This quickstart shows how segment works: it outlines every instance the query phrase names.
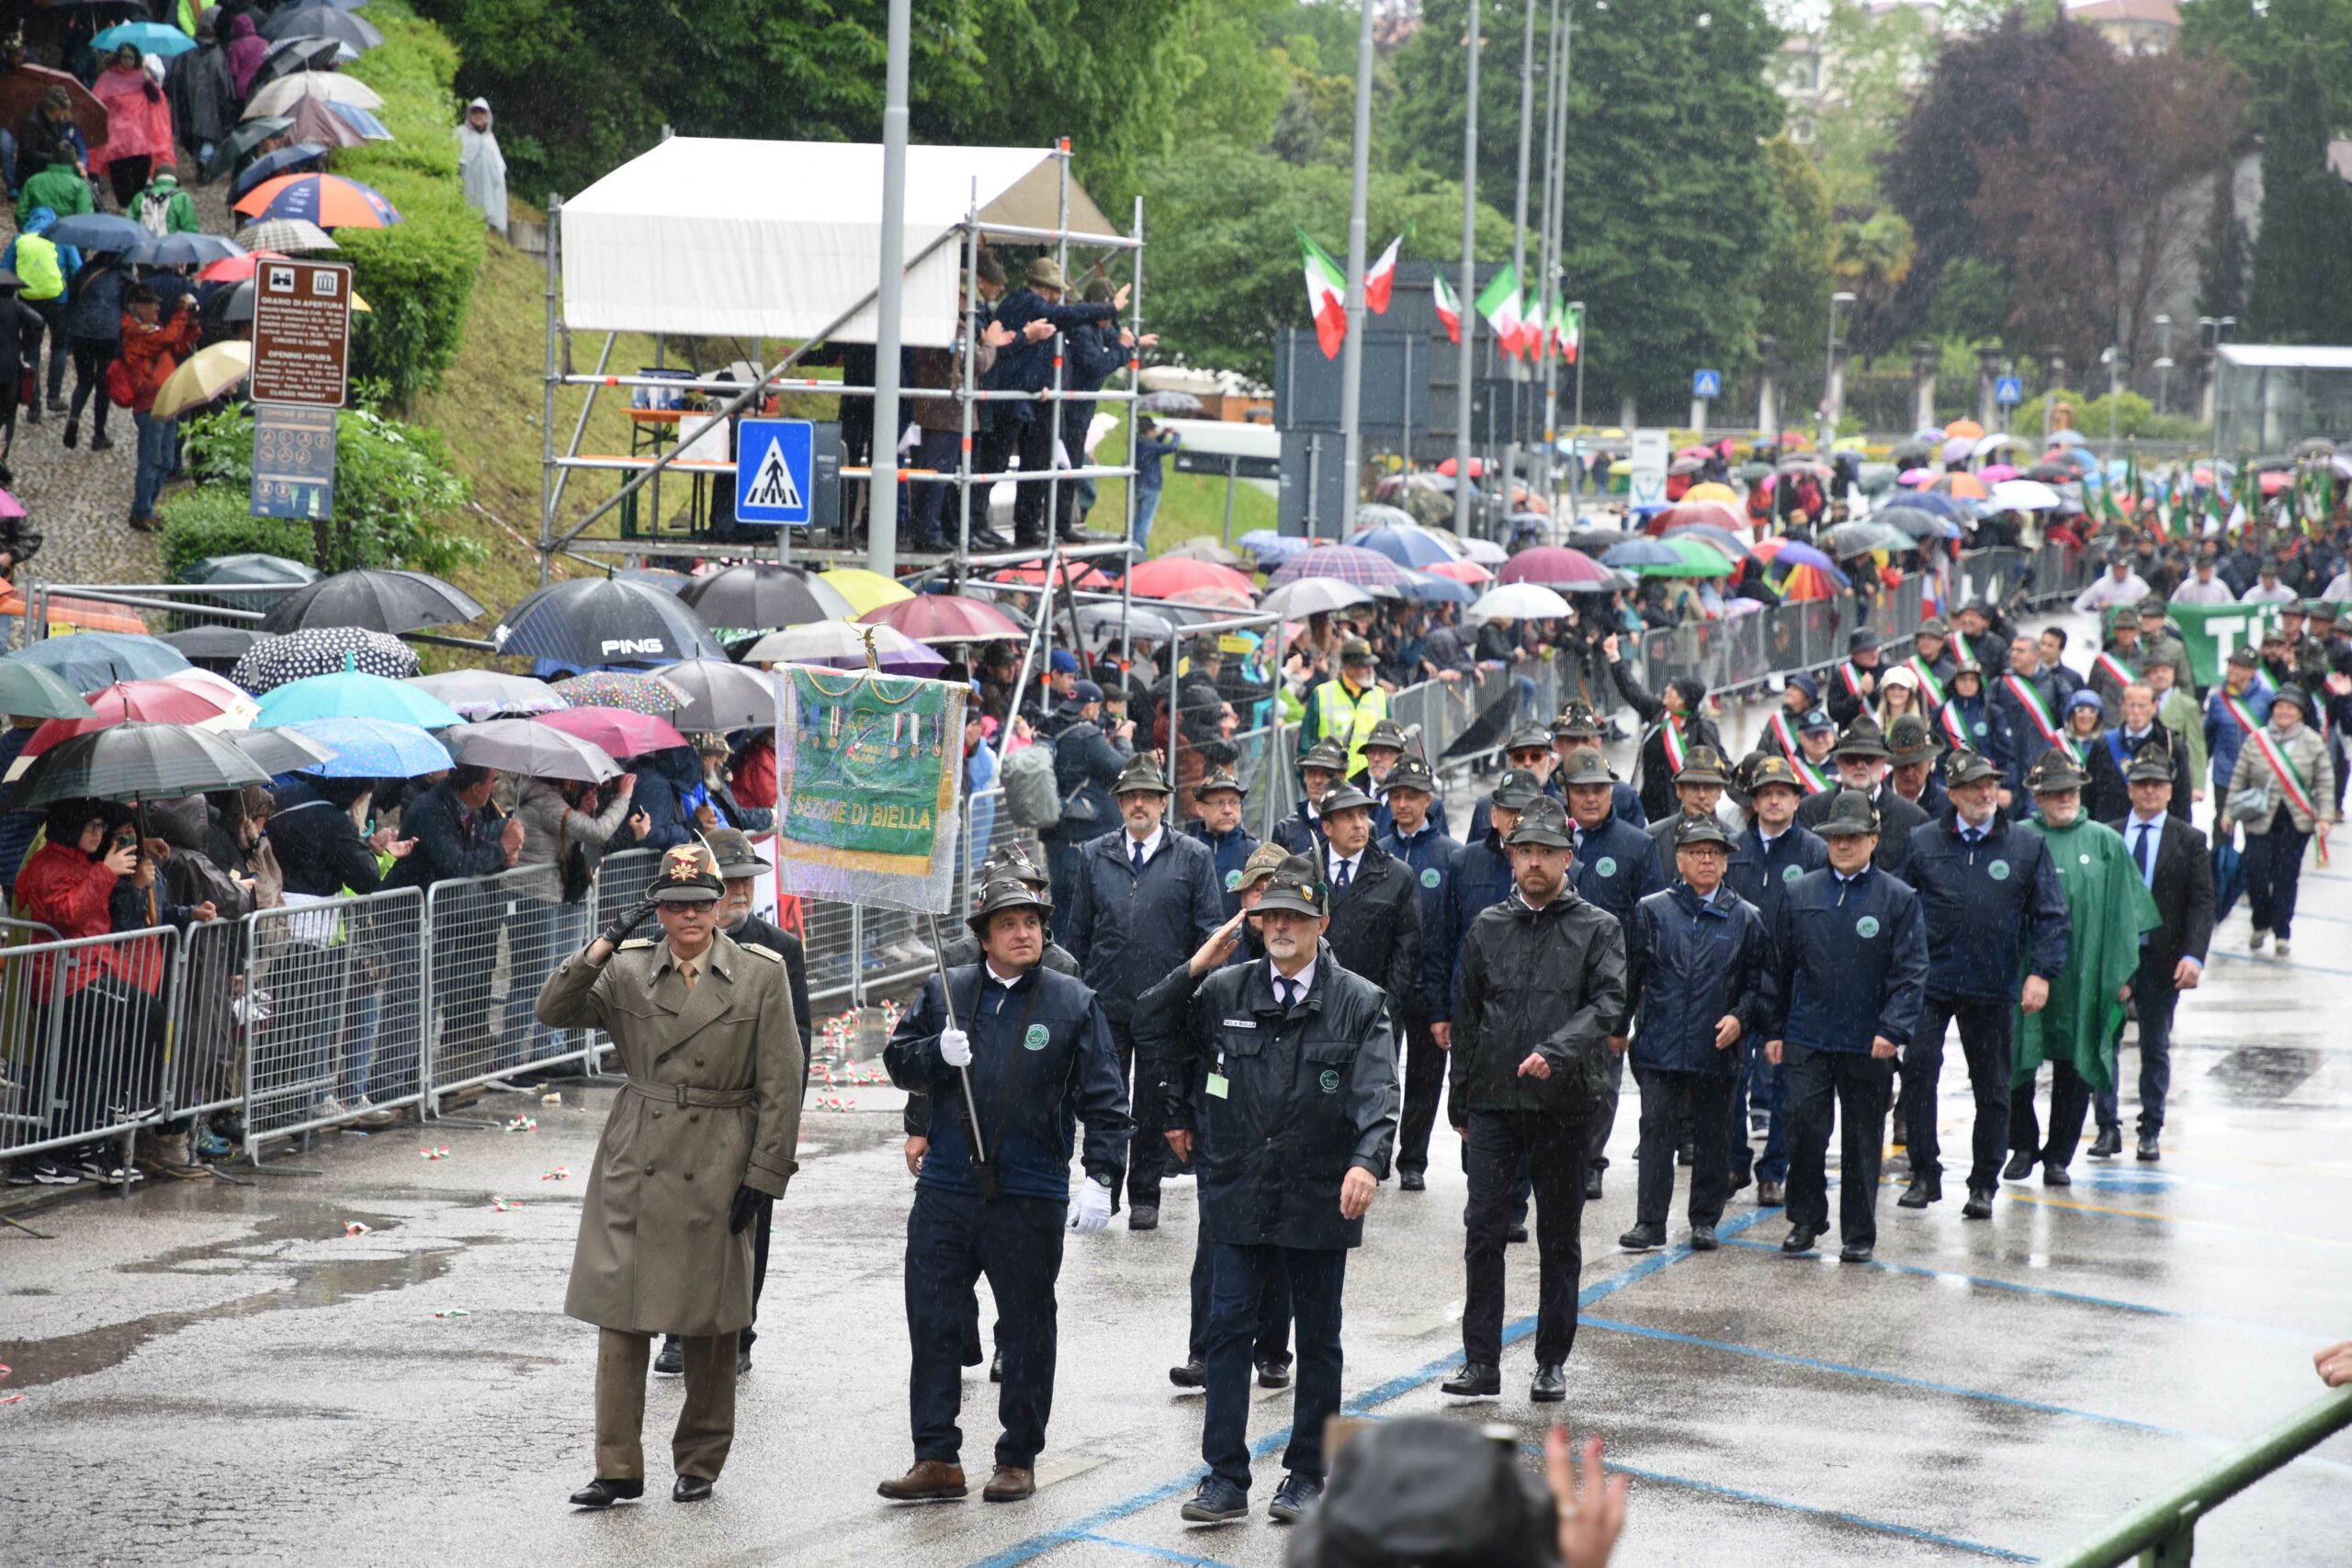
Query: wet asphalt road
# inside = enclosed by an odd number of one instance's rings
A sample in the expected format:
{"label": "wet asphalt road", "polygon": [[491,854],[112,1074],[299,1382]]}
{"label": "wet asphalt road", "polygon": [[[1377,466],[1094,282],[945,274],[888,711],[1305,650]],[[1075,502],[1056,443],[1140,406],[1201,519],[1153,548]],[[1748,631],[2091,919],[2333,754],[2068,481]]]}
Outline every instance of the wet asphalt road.
{"label": "wet asphalt road", "polygon": [[[1283,1535],[1262,1518],[1202,1531],[1175,1516],[1197,1472],[1200,1402],[1165,1381],[1182,1353],[1194,1216],[1191,1184],[1171,1184],[1159,1232],[1070,1238],[1062,1276],[1058,1394],[1035,1499],[1002,1507],[976,1501],[996,1428],[989,1385],[972,1370],[964,1424],[976,1500],[922,1508],[884,1506],[872,1488],[909,1462],[899,1258],[910,1184],[899,1154],[895,1091],[855,1088],[854,1111],[807,1116],[799,1175],[779,1213],[755,1367],[740,1387],[737,1446],[711,1505],[650,1503],[587,1517],[561,1502],[587,1476],[594,1332],[560,1313],[579,1198],[609,1091],[491,1098],[469,1113],[537,1118],[533,1133],[449,1123],[327,1139],[235,1184],[150,1184],[130,1202],[80,1197],[21,1218],[54,1240],[0,1227],[0,1355],[21,1402],[0,1409],[0,1559],[12,1563],[1013,1563],[1278,1562]],[[1956,1196],[1920,1217],[1883,1203],[1877,1264],[1783,1258],[1779,1215],[1735,1197],[1721,1253],[1669,1249],[1636,1259],[1612,1245],[1632,1220],[1633,1086],[1619,1121],[1608,1195],[1585,1219],[1584,1314],[1565,1411],[1637,1478],[1622,1563],[1916,1563],[2032,1560],[2320,1393],[2310,1353],[2352,1332],[2351,872],[2307,873],[2293,960],[2246,957],[2244,906],[2217,935],[2207,985],[2182,1006],[2163,1164],[2078,1159],[2069,1192],[2010,1184],[1990,1225],[1962,1223]],[[1374,1417],[1442,1411],[1436,1383],[1458,1359],[1462,1175],[1443,1126],[1425,1195],[1384,1188],[1348,1280],[1347,1396]],[[2352,1437],[2341,1437],[2204,1524],[2200,1562],[2342,1565]],[[1504,1398],[1453,1411],[1540,1437],[1545,1421],[1525,1400],[1535,1260],[1513,1248]],[[659,1472],[679,1385],[658,1381],[648,1404],[649,1463]],[[1290,1395],[1259,1393],[1251,1435],[1278,1451]],[[1966,1136],[1958,1062],[1946,1073],[1945,1139]],[[1252,1499],[1261,1506],[1280,1472],[1264,1459]]]}

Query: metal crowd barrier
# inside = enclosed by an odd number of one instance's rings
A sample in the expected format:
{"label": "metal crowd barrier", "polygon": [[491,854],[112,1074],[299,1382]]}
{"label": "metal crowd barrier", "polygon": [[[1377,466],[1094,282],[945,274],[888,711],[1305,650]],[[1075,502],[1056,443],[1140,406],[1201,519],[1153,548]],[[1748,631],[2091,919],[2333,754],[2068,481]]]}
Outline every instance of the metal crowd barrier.
{"label": "metal crowd barrier", "polygon": [[549,975],[591,937],[589,901],[560,902],[560,878],[553,864],[533,864],[481,877],[436,883],[426,890],[425,919],[431,953],[427,1049],[431,1109],[438,1110],[438,1096],[514,1072],[538,1069],[585,1057],[589,1043],[585,1032],[552,1030],[536,1021],[535,1003]]}
{"label": "metal crowd barrier", "polygon": [[251,1013],[244,959],[254,932],[248,920],[218,919],[191,925],[181,934],[178,1004],[174,1012],[167,1080],[167,1106],[173,1117],[218,1111],[241,1105],[244,1099],[243,1052]]}
{"label": "metal crowd barrier", "polygon": [[426,1023],[431,1005],[424,895],[408,888],[374,895],[304,902],[250,914],[244,973],[249,1016],[244,1077],[244,1148],[254,1158],[266,1140],[320,1130],[375,1111],[418,1103],[426,1096]]}
{"label": "metal crowd barrier", "polygon": [[0,948],[0,1038],[7,1041],[5,1092],[0,1092],[0,1158],[28,1156],[120,1137],[127,1161],[130,1134],[160,1123],[166,1114],[168,1029],[178,976],[179,931],[166,926],[77,939],[29,942]]}

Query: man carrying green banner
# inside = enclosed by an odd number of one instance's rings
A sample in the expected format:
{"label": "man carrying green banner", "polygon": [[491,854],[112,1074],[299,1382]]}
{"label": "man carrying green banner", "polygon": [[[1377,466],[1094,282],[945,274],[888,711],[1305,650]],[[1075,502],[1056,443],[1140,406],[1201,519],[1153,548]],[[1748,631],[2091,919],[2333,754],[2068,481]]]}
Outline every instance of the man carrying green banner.
{"label": "man carrying green banner", "polygon": [[[2093,1094],[2114,1083],[2116,1044],[2125,1015],[2123,998],[2139,962],[2141,935],[2162,923],[2159,912],[2120,834],[2085,816],[2080,807],[2086,774],[2062,750],[2045,751],[2026,777],[2040,816],[2018,824],[2019,830],[2043,839],[2068,905],[2071,925],[2066,964],[2049,989],[2047,1006],[2033,1014],[2017,1013],[2009,1133],[2010,1158],[2001,1176],[2021,1181],[2041,1162],[2045,1187],[2065,1187]],[[2045,1058],[2052,1067],[2049,1137],[2041,1140],[2033,1104],[2034,1077]]]}

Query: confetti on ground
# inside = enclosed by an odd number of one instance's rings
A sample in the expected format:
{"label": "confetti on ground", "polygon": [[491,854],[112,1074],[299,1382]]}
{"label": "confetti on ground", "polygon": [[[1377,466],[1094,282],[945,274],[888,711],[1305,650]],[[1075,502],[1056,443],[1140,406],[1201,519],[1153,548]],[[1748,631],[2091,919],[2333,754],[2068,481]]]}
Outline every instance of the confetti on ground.
{"label": "confetti on ground", "polygon": [[355,1236],[369,1234],[371,1228],[363,1223],[353,1221],[346,1221],[344,1227],[346,1236]]}
{"label": "confetti on ground", "polygon": [[0,1406],[12,1405],[22,1402],[25,1396],[19,1393],[0,1397]]}
{"label": "confetti on ground", "polygon": [[515,1117],[503,1124],[502,1131],[508,1134],[536,1132],[537,1125],[536,1120],[528,1117]]}
{"label": "confetti on ground", "polygon": [[520,1201],[512,1201],[502,1198],[493,1198],[494,1212],[504,1213],[519,1209],[522,1205]]}
{"label": "confetti on ground", "polygon": [[449,1319],[468,1316],[471,1314],[467,1309],[458,1308],[435,1311],[433,1315],[436,1319]]}
{"label": "confetti on ground", "polygon": [[447,1146],[426,1148],[420,1148],[419,1152],[420,1157],[428,1160],[436,1160],[445,1159],[449,1156],[450,1151]]}
{"label": "confetti on ground", "polygon": [[542,1180],[569,1180],[572,1175],[567,1167],[559,1167],[543,1174]]}
{"label": "confetti on ground", "polygon": [[543,1107],[554,1108],[560,1107],[563,1102],[560,1092],[551,1092],[543,1095],[540,1101]]}

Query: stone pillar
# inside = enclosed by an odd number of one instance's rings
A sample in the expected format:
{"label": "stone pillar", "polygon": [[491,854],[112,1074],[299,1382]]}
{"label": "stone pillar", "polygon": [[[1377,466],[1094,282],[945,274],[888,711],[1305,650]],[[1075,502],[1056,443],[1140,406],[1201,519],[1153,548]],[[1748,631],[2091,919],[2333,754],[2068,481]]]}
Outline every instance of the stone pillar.
{"label": "stone pillar", "polygon": [[1778,436],[1777,387],[1776,382],[1778,341],[1770,335],[1761,335],[1756,340],[1758,359],[1757,423],[1760,438],[1768,441]]}
{"label": "stone pillar", "polygon": [[1939,346],[1933,342],[1924,340],[1915,344],[1913,351],[1914,395],[1914,429],[1922,429],[1937,425],[1935,402],[1939,355]]}
{"label": "stone pillar", "polygon": [[1989,430],[1995,426],[1998,411],[1995,399],[1995,383],[2000,372],[2002,356],[2000,349],[1988,347],[1978,350],[1977,422]]}

